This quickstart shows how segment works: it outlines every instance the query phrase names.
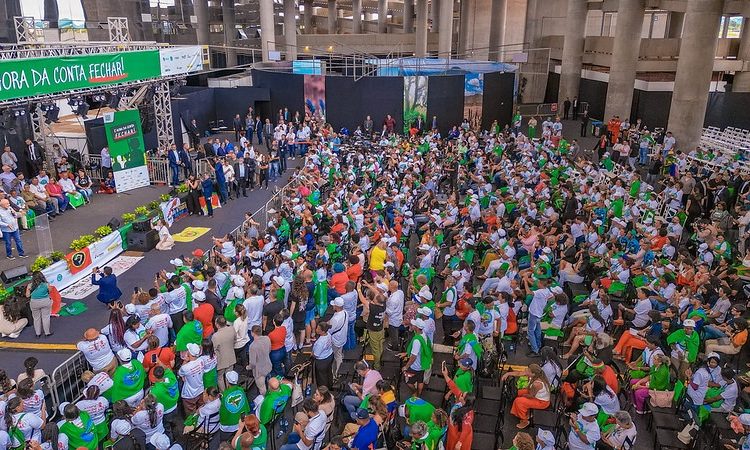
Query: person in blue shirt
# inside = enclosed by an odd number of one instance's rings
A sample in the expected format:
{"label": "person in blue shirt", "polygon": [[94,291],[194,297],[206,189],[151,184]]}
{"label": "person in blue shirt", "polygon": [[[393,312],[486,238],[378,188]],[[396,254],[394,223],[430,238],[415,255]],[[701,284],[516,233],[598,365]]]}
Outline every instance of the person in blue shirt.
{"label": "person in blue shirt", "polygon": [[222,160],[218,159],[214,159],[214,163],[216,182],[218,186],[219,194],[221,203],[226,203],[228,196],[228,190],[224,172]]}
{"label": "person in blue shirt", "polygon": [[358,430],[350,444],[350,449],[364,450],[368,450],[372,447],[373,449],[378,437],[379,429],[377,423],[370,417],[369,412],[365,409],[361,408],[357,410],[357,424],[360,426]]}
{"label": "person in blue shirt", "polygon": [[[117,284],[117,277],[114,275],[111,267],[107,266],[100,272],[99,266],[93,269],[91,281],[92,285],[99,286],[99,292],[97,295],[97,300],[105,304],[110,305],[121,298],[122,293]],[[100,278],[96,278],[98,274]]]}
{"label": "person in blue shirt", "polygon": [[[203,179],[201,183],[202,193],[206,202],[208,215],[209,217],[213,217],[213,210],[211,200],[213,193],[213,181],[208,173],[205,173]],[[223,168],[222,173],[223,175]]]}

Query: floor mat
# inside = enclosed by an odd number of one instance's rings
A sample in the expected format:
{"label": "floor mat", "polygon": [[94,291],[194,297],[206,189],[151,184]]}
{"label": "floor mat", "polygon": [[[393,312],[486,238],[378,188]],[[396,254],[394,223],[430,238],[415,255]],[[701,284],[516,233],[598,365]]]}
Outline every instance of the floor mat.
{"label": "floor mat", "polygon": [[[63,298],[76,300],[80,300],[85,298],[98,290],[98,287],[91,284],[91,277],[85,277],[72,285],[62,290],[60,294]],[[139,261],[144,257],[125,256],[121,255],[108,263],[106,266],[112,267],[114,274],[118,276],[134,266]]]}
{"label": "floor mat", "polygon": [[182,231],[176,234],[171,235],[176,242],[191,242],[195,240],[210,231],[210,228],[200,227],[187,227]]}

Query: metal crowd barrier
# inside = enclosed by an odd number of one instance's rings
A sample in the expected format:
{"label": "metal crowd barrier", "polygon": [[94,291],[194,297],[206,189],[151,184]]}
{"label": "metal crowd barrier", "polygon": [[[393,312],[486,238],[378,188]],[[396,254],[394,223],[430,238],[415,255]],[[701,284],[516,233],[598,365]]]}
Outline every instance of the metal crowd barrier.
{"label": "metal crowd barrier", "polygon": [[[49,393],[53,404],[47,406],[48,412],[48,417],[53,418],[59,413],[58,409],[60,404],[65,401],[74,402],[81,398],[86,385],[81,379],[83,372],[92,369],[82,352],[78,351],[64,362],[54,369],[52,373],[49,385]],[[52,411],[49,410],[52,405]]]}

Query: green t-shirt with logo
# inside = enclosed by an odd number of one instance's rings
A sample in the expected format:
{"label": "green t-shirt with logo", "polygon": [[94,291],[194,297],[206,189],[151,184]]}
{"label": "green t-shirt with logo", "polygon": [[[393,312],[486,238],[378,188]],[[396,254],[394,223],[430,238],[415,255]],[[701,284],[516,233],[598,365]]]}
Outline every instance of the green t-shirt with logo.
{"label": "green t-shirt with logo", "polygon": [[187,344],[194,343],[200,346],[202,344],[203,336],[203,327],[200,321],[196,320],[185,323],[181,329],[177,332],[175,343],[175,349],[178,351],[183,351],[187,350]]}
{"label": "green t-shirt with logo", "polygon": [[164,372],[163,381],[154,383],[149,392],[156,398],[157,402],[163,404],[165,412],[172,410],[178,403],[180,393],[176,375],[169,369],[165,367]]}
{"label": "green t-shirt with logo", "polygon": [[137,360],[131,360],[130,367],[123,365],[117,367],[113,375],[112,399],[113,402],[126,399],[134,395],[143,389],[146,376],[145,370],[142,364]]}
{"label": "green t-shirt with logo", "polygon": [[405,403],[406,407],[409,411],[408,424],[411,425],[419,421],[422,421],[426,423],[430,423],[435,407],[430,403],[418,397],[410,397]]}
{"label": "green t-shirt with logo", "polygon": [[261,424],[268,424],[273,417],[274,412],[283,410],[292,394],[292,387],[287,384],[281,384],[279,390],[275,391],[267,391],[262,404],[261,404],[258,417]]}
{"label": "green t-shirt with logo", "polygon": [[81,411],[79,418],[81,422],[81,426],[76,425],[74,422],[66,421],[60,427],[59,432],[67,436],[68,440],[68,447],[76,450],[81,449],[96,450],[98,447],[98,438],[97,431],[92,419],[86,411]]}
{"label": "green t-shirt with logo", "polygon": [[250,406],[243,388],[235,385],[227,388],[222,394],[220,410],[220,424],[226,426],[236,425],[239,421],[240,417],[250,411]]}

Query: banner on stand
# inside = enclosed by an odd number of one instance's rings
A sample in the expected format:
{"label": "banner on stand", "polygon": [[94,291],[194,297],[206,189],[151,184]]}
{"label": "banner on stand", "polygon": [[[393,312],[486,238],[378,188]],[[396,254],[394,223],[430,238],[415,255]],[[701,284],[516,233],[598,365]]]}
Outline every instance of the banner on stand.
{"label": "banner on stand", "polygon": [[111,157],[117,192],[125,192],[139,187],[148,186],[151,182],[146,164],[145,149],[141,127],[140,115],[137,109],[131,110],[124,110],[106,114],[104,118],[105,132]]}
{"label": "banner on stand", "polygon": [[61,290],[75,283],[81,279],[91,275],[91,270],[95,267],[101,267],[123,252],[123,242],[121,234],[118,230],[91,244],[84,249],[67,254],[65,259],[58,261],[41,271],[50,284]]}

